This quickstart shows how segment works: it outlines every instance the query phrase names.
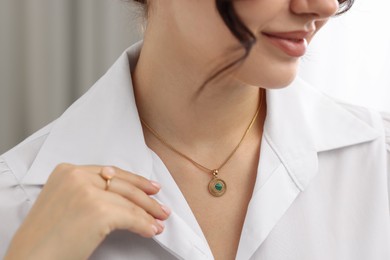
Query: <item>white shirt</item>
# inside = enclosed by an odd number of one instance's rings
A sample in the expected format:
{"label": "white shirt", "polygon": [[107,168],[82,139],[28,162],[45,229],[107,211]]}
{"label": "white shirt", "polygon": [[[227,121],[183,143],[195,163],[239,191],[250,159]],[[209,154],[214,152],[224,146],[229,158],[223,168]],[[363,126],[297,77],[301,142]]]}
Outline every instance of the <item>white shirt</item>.
{"label": "white shirt", "polygon": [[[267,91],[267,112],[255,188],[248,209],[237,253],[237,259],[288,260],[336,260],[386,260],[390,259],[390,230],[389,189],[390,163],[390,117],[367,109],[337,102],[298,79],[287,88]],[[135,102],[130,71],[136,65],[141,43],[129,48],[103,77],[82,97],[77,101],[60,117],[0,157],[0,258],[4,255],[10,240],[30,209],[55,166],[60,163],[114,165],[161,183],[163,188],[154,198],[174,210],[167,222],[164,232],[152,239],[146,239],[125,231],[114,231],[97,249],[90,259],[214,259],[201,229],[182,194],[164,164],[155,153],[146,146]]]}

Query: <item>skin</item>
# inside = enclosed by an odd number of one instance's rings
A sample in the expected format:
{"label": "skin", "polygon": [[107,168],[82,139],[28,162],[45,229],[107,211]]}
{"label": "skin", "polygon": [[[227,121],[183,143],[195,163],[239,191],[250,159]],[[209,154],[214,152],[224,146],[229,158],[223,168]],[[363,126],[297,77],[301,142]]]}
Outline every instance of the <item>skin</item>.
{"label": "skin", "polygon": [[[214,0],[151,0],[148,25],[145,34],[144,43],[137,66],[132,75],[138,109],[141,117],[172,145],[198,162],[210,168],[216,168],[236,146],[259,105],[259,88],[279,88],[287,86],[296,75],[299,59],[287,55],[268,43],[261,33],[265,31],[287,31],[306,30],[314,32],[307,39],[308,43],[317,30],[338,10],[337,0],[242,0],[234,3],[240,17],[259,39],[245,63],[231,75],[211,83],[196,97],[198,91],[204,80],[210,76],[210,72],[227,60],[237,58],[229,55],[229,50],[238,43],[226,27],[214,7]],[[110,232],[117,229],[124,229],[147,238],[164,231],[163,223],[169,216],[169,208],[161,205],[148,196],[160,191],[159,185],[136,175],[113,167],[103,168],[104,172],[114,175],[109,191],[105,191],[105,182],[97,173],[102,171],[102,166],[78,166],[63,164],[55,169],[24,222],[14,237],[5,259],[87,259]],[[256,176],[263,127],[266,114],[266,106],[264,105],[254,126],[237,152],[219,174],[230,185],[228,191],[223,197],[215,199],[206,192],[198,192],[207,186],[210,176],[198,169],[169,150],[144,129],[146,142],[163,160],[185,197],[199,223],[213,253],[215,259],[235,259],[248,203],[251,197]],[[230,227],[221,230],[219,226]]]}

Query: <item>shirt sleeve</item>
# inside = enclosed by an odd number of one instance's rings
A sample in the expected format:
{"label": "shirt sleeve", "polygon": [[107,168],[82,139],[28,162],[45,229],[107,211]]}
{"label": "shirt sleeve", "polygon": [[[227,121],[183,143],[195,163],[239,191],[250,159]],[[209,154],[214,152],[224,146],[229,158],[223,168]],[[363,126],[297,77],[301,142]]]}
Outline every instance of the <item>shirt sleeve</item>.
{"label": "shirt sleeve", "polygon": [[16,177],[8,166],[5,160],[0,156],[0,259],[3,259],[9,245],[13,236],[18,228],[22,222],[28,211],[30,204],[28,197],[23,188]]}
{"label": "shirt sleeve", "polygon": [[389,205],[390,203],[390,113],[382,113],[382,117],[384,122],[385,134],[385,138],[387,153],[387,165],[388,181]]}

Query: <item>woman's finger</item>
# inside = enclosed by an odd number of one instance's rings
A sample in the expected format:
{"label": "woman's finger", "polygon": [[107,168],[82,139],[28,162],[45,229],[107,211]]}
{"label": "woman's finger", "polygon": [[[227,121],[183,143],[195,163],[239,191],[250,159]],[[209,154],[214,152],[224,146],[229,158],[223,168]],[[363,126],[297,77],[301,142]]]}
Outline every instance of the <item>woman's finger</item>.
{"label": "woman's finger", "polygon": [[[116,177],[114,178],[120,178],[130,183],[146,193],[146,194],[151,195],[157,194],[161,187],[159,184],[151,180],[149,180],[141,176],[121,169],[117,167],[111,166],[79,166],[89,172],[94,174],[98,174],[111,175]],[[103,189],[106,187],[106,182],[98,181],[97,183],[95,177],[93,177],[92,182],[97,186]]]}
{"label": "woman's finger", "polygon": [[165,220],[170,214],[168,207],[161,205],[153,199],[149,197],[150,193],[154,194],[159,191],[159,186],[153,183],[145,178],[123,170],[119,168],[108,166],[77,166],[68,164],[64,164],[58,167],[58,172],[71,176],[63,176],[66,177],[73,177],[68,179],[72,182],[80,182],[80,178],[89,183],[91,183],[96,187],[102,190],[108,189],[111,192],[117,193],[127,199],[132,201],[139,206],[143,208],[154,217],[161,220]]}
{"label": "woman's finger", "polygon": [[149,196],[143,191],[136,186],[131,183],[120,178],[112,177],[107,191],[115,193],[120,195],[142,208],[156,219],[164,220],[168,218],[170,211],[166,206],[160,204],[154,199]]}
{"label": "woman's finger", "polygon": [[[150,234],[150,229],[153,224],[152,230],[156,230],[158,234],[162,232],[164,228],[163,222],[147,212],[144,208],[116,193],[104,191],[94,187],[94,191],[90,194],[93,194],[94,198],[94,203],[99,211],[97,215],[103,213],[104,215],[108,214],[111,215],[113,214],[110,209],[112,205],[118,208],[122,208],[123,212],[127,214],[131,213],[135,217],[131,219],[136,222],[141,222],[142,225],[137,229],[133,228],[125,228],[131,231],[135,230],[139,233],[146,234]],[[118,217],[122,218],[119,214],[114,216],[106,216],[109,221],[108,225],[110,225],[114,229],[121,228],[125,227],[121,224],[120,226],[113,225],[112,221],[116,221],[115,218]],[[142,221],[138,218],[144,219]],[[144,220],[147,222],[142,222]],[[128,226],[130,224],[125,224]],[[148,225],[145,224],[148,223]]]}
{"label": "woman's finger", "polygon": [[126,230],[141,235],[141,236],[150,238],[162,232],[163,228],[163,224],[156,220],[154,218],[141,208],[134,204],[129,207],[124,207],[112,204],[107,207],[102,206],[98,215],[102,217],[100,223],[101,227],[97,230],[102,230],[100,236],[105,237],[114,230],[119,230],[117,229]]}

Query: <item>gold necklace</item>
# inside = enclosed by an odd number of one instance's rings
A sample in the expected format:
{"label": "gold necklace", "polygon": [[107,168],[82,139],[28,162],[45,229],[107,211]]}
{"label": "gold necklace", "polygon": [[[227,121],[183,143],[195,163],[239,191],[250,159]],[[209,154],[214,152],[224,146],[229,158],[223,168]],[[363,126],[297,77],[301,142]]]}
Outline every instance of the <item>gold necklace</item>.
{"label": "gold necklace", "polygon": [[201,170],[207,173],[212,174],[212,178],[208,185],[208,189],[211,195],[215,197],[219,197],[225,194],[227,189],[227,185],[225,181],[218,177],[219,171],[222,169],[235,153],[238,149],[249,132],[255,122],[263,103],[263,94],[261,90],[260,92],[262,93],[259,105],[257,110],[246,130],[238,144],[230,154],[221,165],[217,168],[213,170],[206,167],[198,163],[183,153],[179,151],[171,145],[163,138],[152,128],[141,118],[141,121],[144,126],[163,144],[178,155],[192,163],[195,166]]}

